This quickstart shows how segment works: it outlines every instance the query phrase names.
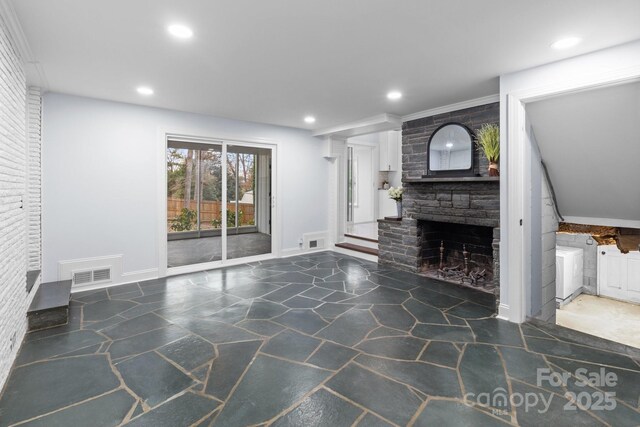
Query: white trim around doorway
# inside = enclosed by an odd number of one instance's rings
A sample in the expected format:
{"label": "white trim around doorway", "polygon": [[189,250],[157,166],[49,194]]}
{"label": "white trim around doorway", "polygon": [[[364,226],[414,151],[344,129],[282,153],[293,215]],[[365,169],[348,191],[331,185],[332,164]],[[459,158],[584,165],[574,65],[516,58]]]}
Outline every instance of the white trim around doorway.
{"label": "white trim around doorway", "polygon": [[[159,128],[157,132],[158,145],[157,156],[157,202],[158,216],[157,241],[158,277],[163,277],[200,271],[276,258],[280,256],[282,228],[281,217],[281,208],[278,202],[278,190],[281,186],[278,170],[278,155],[279,141],[263,139],[240,138],[232,136],[211,136],[193,135],[192,133],[173,129]],[[226,155],[226,149],[228,145],[239,145],[258,148],[270,149],[272,153],[271,202],[272,232],[271,237],[271,253],[262,255],[196,264],[169,268],[167,264],[168,243],[167,238],[167,187],[166,154],[169,138],[204,144],[213,144],[222,145],[223,155]],[[222,185],[223,197],[226,196],[226,166],[223,162]],[[223,227],[222,238],[222,248],[223,258],[226,258],[226,228]],[[222,221],[226,225],[226,212],[223,208]]]}
{"label": "white trim around doorway", "polygon": [[501,115],[501,152],[506,154],[501,157],[501,170],[505,171],[504,180],[505,185],[501,185],[501,255],[500,259],[502,272],[500,280],[501,295],[508,295],[507,300],[500,303],[498,317],[520,324],[526,320],[526,297],[531,281],[528,268],[530,261],[527,255],[532,237],[523,232],[523,224],[531,224],[531,211],[525,195],[531,187],[531,183],[526,174],[526,165],[531,163],[530,153],[526,149],[526,104],[532,102],[561,95],[639,81],[640,77],[640,67],[630,67],[599,74],[591,74],[533,88],[507,92],[502,95],[501,101],[505,106],[506,115]]}

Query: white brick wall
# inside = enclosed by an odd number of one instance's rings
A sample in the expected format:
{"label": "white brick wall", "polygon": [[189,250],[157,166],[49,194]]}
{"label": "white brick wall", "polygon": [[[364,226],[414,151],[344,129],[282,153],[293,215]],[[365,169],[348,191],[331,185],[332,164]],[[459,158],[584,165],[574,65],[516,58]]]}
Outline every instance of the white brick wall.
{"label": "white brick wall", "polygon": [[40,88],[34,87],[29,87],[27,93],[27,123],[28,153],[27,160],[28,164],[27,179],[27,195],[28,199],[27,208],[27,220],[28,270],[41,270],[41,110],[41,92]]}
{"label": "white brick wall", "polygon": [[543,320],[555,323],[556,298],[556,232],[559,226],[558,219],[555,212],[553,199],[545,176],[543,174],[542,179],[542,239],[542,306],[541,313],[539,317]]}
{"label": "white brick wall", "polygon": [[0,387],[4,385],[14,359],[26,331],[26,311],[36,290],[35,286],[29,295],[26,291],[27,252],[26,215],[21,204],[29,202],[26,192],[27,160],[26,107],[27,93],[25,75],[22,62],[12,43],[5,21],[0,15]]}

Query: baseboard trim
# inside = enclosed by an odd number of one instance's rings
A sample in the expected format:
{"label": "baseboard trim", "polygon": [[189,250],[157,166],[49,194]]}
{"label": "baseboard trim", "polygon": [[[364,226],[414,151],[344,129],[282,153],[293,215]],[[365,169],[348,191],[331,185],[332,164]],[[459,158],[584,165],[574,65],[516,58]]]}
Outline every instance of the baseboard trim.
{"label": "baseboard trim", "polygon": [[510,309],[509,305],[502,303],[499,305],[497,318],[504,320],[510,321]]}
{"label": "baseboard trim", "polygon": [[282,249],[280,254],[280,258],[287,258],[296,256],[309,254],[323,252],[330,250],[326,248],[325,248],[310,250],[306,250],[299,248],[290,248],[286,249]]}

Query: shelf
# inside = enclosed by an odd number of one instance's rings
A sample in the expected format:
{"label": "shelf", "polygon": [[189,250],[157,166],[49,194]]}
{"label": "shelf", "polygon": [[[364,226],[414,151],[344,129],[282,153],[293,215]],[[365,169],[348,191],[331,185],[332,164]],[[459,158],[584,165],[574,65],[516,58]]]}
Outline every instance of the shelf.
{"label": "shelf", "polygon": [[440,183],[463,182],[499,182],[500,177],[481,176],[483,177],[431,177],[427,178],[417,177],[407,177],[402,180],[403,183]]}

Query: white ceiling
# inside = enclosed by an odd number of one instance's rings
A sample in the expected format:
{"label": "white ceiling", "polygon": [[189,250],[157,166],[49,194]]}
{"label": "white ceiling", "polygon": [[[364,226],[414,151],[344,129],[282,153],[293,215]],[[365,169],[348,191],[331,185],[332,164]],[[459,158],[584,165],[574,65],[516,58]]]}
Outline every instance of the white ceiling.
{"label": "white ceiling", "polygon": [[[564,216],[640,221],[640,101],[640,82],[560,96],[527,105],[527,113],[533,127],[543,160],[547,165],[557,197],[560,212]],[[593,225],[614,225],[610,223]],[[616,225],[625,225],[621,221]]]}
{"label": "white ceiling", "polygon": [[[322,128],[384,113],[402,115],[498,93],[498,75],[589,52],[640,38],[640,1],[636,0],[465,0],[268,0],[13,0],[13,4],[33,54],[32,60],[40,62],[47,81],[41,82],[31,68],[29,80],[53,91],[288,126]],[[188,24],[196,34],[187,42],[170,39],[165,26],[175,22]],[[548,47],[554,40],[571,35],[583,37],[583,43],[572,49],[559,52]],[[155,95],[144,99],[134,91],[141,83],[154,87]],[[404,97],[395,103],[384,97],[390,89],[402,90]],[[308,114],[316,115],[317,123],[308,126],[301,120]]]}

